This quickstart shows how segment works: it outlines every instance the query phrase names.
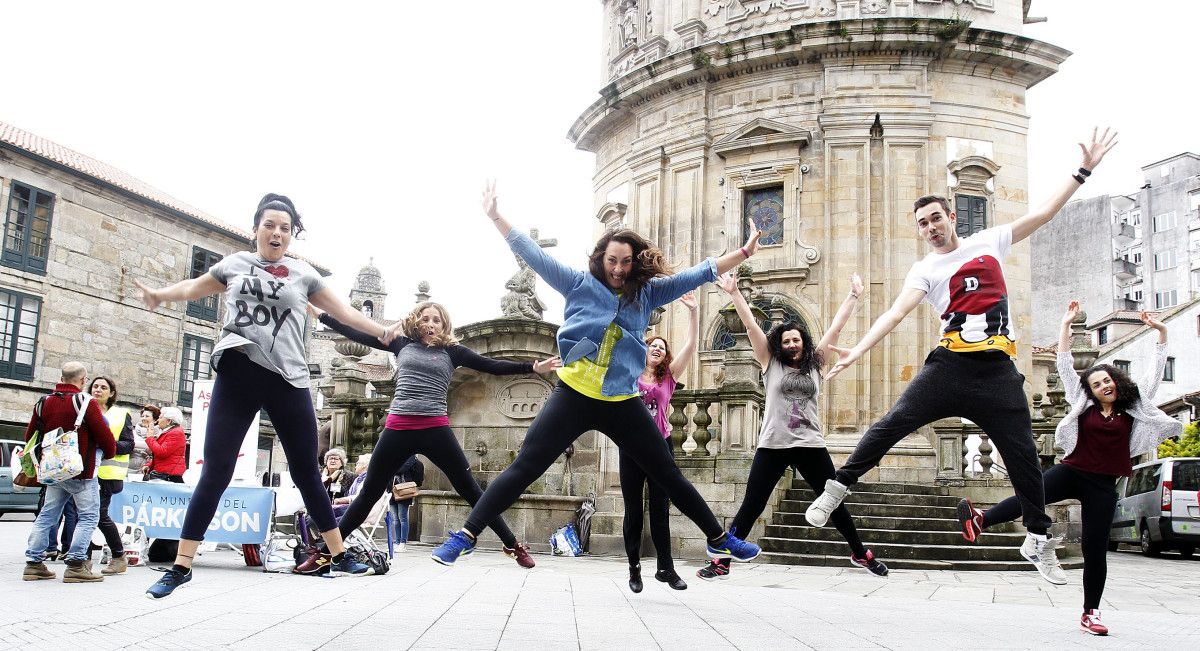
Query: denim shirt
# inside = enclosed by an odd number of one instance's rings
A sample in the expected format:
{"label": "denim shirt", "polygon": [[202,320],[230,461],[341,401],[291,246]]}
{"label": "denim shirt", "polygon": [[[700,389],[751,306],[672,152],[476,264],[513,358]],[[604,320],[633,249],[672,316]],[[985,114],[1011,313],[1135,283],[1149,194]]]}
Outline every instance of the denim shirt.
{"label": "denim shirt", "polygon": [[557,341],[564,366],[585,357],[594,361],[609,324],[614,323],[621,328],[622,335],[615,345],[602,387],[605,397],[638,394],[637,380],[645,366],[647,347],[642,337],[654,309],[669,303],[702,284],[715,281],[717,277],[716,260],[710,257],[699,264],[674,275],[654,278],[643,288],[634,302],[622,303],[613,290],[589,272],[572,269],[548,254],[524,233],[511,228],[506,240],[514,253],[518,255],[552,288],[565,297],[564,320],[557,333]]}

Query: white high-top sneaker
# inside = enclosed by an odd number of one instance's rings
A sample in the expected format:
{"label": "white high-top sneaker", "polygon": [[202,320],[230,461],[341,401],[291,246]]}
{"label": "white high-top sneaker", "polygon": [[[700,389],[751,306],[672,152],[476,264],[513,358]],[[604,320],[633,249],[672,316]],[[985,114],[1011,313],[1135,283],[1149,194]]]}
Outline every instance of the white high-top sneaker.
{"label": "white high-top sneaker", "polygon": [[1067,578],[1056,555],[1056,549],[1062,543],[1062,538],[1053,538],[1043,535],[1028,533],[1026,539],[1020,549],[1021,555],[1035,566],[1043,578],[1052,584],[1061,585],[1067,583]]}
{"label": "white high-top sneaker", "polygon": [[824,491],[810,506],[806,511],[805,518],[809,525],[816,527],[823,527],[827,522],[831,514],[842,502],[846,496],[850,493],[847,487],[834,479],[828,479],[825,484]]}

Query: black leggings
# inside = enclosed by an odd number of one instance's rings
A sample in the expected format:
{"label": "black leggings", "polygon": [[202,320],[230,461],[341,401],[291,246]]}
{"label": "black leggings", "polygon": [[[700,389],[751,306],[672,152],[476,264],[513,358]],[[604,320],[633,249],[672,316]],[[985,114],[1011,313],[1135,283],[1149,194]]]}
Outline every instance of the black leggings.
{"label": "black leggings", "polygon": [[[786,468],[792,466],[818,496],[823,490],[826,480],[834,478],[835,472],[832,460],[826,448],[795,447],[780,449],[771,449],[760,447],[756,451],[749,474],[743,502],[732,522],[731,530],[740,538],[748,538],[757,518],[761,515]],[[847,508],[843,503],[831,513],[831,520],[849,545],[853,554],[860,558],[865,558],[866,551]]]}
{"label": "black leggings", "polygon": [[[1065,464],[1059,464],[1046,471],[1043,477],[1046,502],[1051,503],[1074,499],[1081,503],[1082,534],[1081,544],[1084,563],[1083,577],[1084,599],[1084,610],[1095,609],[1099,606],[1107,576],[1107,546],[1117,501],[1116,483],[1118,477],[1082,471]],[[1015,495],[1002,501],[986,511],[984,515],[983,528],[1016,520],[1021,514],[1021,507]]]}
{"label": "black leggings", "polygon": [[464,528],[476,537],[485,526],[513,504],[530,484],[543,474],[572,443],[588,430],[597,430],[608,436],[643,469],[649,479],[663,487],[672,503],[699,527],[710,541],[717,541],[723,534],[723,529],[696,489],[686,479],[675,463],[670,451],[661,443],[661,433],[643,402],[637,399],[609,402],[586,397],[560,381],[528,430],[518,455],[509,467],[489,485],[467,519]]}
{"label": "black leggings", "polygon": [[113,556],[123,554],[123,543],[117,526],[110,516],[109,509],[113,493],[112,488],[122,484],[122,480],[115,480],[99,479],[100,495],[100,512],[97,527],[101,532]]}
{"label": "black leggings", "polygon": [[[624,505],[623,538],[630,566],[640,565],[641,543],[644,523],[643,496],[643,486],[647,484],[646,472],[623,449],[619,449],[619,477]],[[669,500],[665,491],[655,481],[648,481],[648,493],[651,536],[656,550],[658,571],[673,570],[673,560],[671,554],[671,539],[669,525]],[[670,453],[670,440],[658,436]]]}
{"label": "black leggings", "polygon": [[[455,491],[474,507],[483,492],[470,470],[469,463],[451,428],[445,425],[429,428],[413,430],[385,429],[373,450],[364,481],[357,495],[341,518],[338,526],[344,537],[360,526],[382,494],[390,490],[392,481],[402,464],[413,454],[424,455],[445,474]],[[488,524],[505,546],[511,549],[516,547],[516,537],[501,517],[496,517]]]}
{"label": "black leggings", "polygon": [[281,376],[253,362],[244,354],[235,350],[226,350],[221,355],[209,411],[204,447],[204,464],[185,515],[181,535],[182,539],[200,541],[211,522],[222,494],[231,481],[241,443],[250,425],[262,409],[266,410],[287,459],[292,478],[301,494],[309,516],[322,533],[337,527],[330,500],[321,482],[317,454],[317,422],[308,389],[294,387]]}
{"label": "black leggings", "polygon": [[956,353],[939,346],[929,354],[923,367],[885,416],[869,428],[836,476],[840,483],[849,487],[876,465],[895,444],[921,427],[941,419],[956,416],[969,419],[989,435],[1002,457],[1016,496],[1020,501],[1024,526],[1031,532],[1045,535],[1051,523],[1044,509],[1045,502],[1040,465],[1033,437],[1029,406],[1023,390],[1024,378],[1009,359],[1001,353]]}

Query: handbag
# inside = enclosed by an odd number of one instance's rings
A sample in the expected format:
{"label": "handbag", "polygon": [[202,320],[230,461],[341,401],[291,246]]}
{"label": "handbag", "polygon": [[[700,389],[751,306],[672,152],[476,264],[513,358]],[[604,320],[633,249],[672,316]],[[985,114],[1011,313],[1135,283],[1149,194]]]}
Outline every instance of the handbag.
{"label": "handbag", "polygon": [[[32,463],[32,458],[26,460],[24,450],[20,447],[16,447],[13,451],[10,460],[10,470],[15,493],[26,492],[26,489],[33,490],[40,488],[43,485],[37,481],[35,468]],[[30,473],[26,474],[26,466],[30,466]]]}
{"label": "handbag", "polygon": [[415,498],[418,494],[418,488],[416,482],[398,482],[393,485],[392,489],[393,499],[397,501],[411,499]]}
{"label": "handbag", "polygon": [[41,444],[42,454],[37,467],[38,481],[48,485],[71,479],[84,471],[84,463],[80,451],[77,431],[84,419],[88,403],[92,398],[91,394],[81,393],[83,400],[76,405],[77,415],[73,430],[63,431],[61,427],[46,433]]}

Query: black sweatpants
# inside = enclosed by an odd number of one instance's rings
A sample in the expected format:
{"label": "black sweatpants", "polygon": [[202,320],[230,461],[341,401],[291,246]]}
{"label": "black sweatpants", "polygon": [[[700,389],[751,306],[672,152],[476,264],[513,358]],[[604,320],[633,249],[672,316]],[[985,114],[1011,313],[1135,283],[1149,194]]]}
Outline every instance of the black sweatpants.
{"label": "black sweatpants", "polygon": [[[644,528],[643,497],[643,486],[647,485],[647,475],[628,453],[619,449],[619,477],[624,505],[623,538],[630,566],[640,564],[642,535]],[[654,481],[648,481],[648,492],[650,529],[657,556],[657,569],[661,571],[673,570],[673,560],[671,554],[671,539],[669,525],[669,501],[666,491]],[[660,433],[659,438],[673,458],[669,439],[662,438]]]}
{"label": "black sweatpants", "polygon": [[113,488],[123,488],[123,481],[110,479],[99,479],[100,505],[99,519],[97,527],[101,532],[109,548],[110,552],[114,557],[124,553],[122,540],[118,529],[109,512],[112,497],[114,493]]}
{"label": "black sweatpants", "polygon": [[560,381],[528,430],[521,448],[513,463],[489,485],[467,519],[464,529],[477,536],[484,526],[516,502],[525,488],[542,475],[566,448],[588,430],[598,430],[612,440],[640,466],[650,480],[662,486],[671,502],[700,528],[709,540],[715,541],[723,535],[722,527],[697,491],[682,474],[669,450],[661,442],[661,433],[643,402],[637,399],[610,402],[588,398]]}
{"label": "black sweatpants", "polygon": [[1020,501],[1024,526],[1033,533],[1046,534],[1051,523],[1046,513],[1041,471],[1033,436],[1029,407],[1023,389],[1024,378],[1005,354],[997,352],[975,353],[956,353],[939,346],[929,354],[922,369],[907,387],[897,402],[882,419],[869,428],[836,476],[843,485],[850,486],[875,466],[896,443],[919,428],[941,419],[956,416],[970,420],[986,432],[1001,454],[1016,496]]}
{"label": "black sweatpants", "polygon": [[[365,479],[357,495],[341,518],[338,526],[344,537],[361,525],[380,496],[391,489],[392,481],[402,464],[413,454],[421,454],[442,470],[456,492],[474,507],[483,492],[470,470],[469,463],[452,430],[447,425],[413,430],[385,429],[372,452]],[[501,517],[496,517],[488,524],[505,546],[511,549],[516,545],[516,537]]]}
{"label": "black sweatpants", "polygon": [[317,426],[315,412],[308,389],[294,387],[281,376],[253,362],[238,350],[226,350],[221,355],[210,405],[204,445],[204,461],[201,474],[188,506],[181,532],[182,539],[200,541],[211,522],[221,496],[231,481],[242,440],[261,409],[266,410],[285,454],[293,481],[301,493],[309,517],[322,533],[337,527],[330,501],[320,478],[317,453]]}
{"label": "black sweatpants", "polygon": [[[787,467],[792,466],[818,496],[823,490],[826,480],[834,478],[835,474],[833,462],[826,448],[797,447],[778,449],[758,447],[756,451],[749,474],[743,502],[733,520],[731,530],[739,538],[748,538],[755,521],[760,516]],[[830,519],[847,542],[853,554],[864,559],[867,551],[859,536],[847,507],[843,504],[832,512]]]}
{"label": "black sweatpants", "polygon": [[[1059,464],[1046,471],[1043,478],[1046,503],[1053,503],[1073,499],[1081,502],[1082,535],[1084,610],[1099,608],[1107,573],[1107,546],[1117,501],[1116,476],[1086,472],[1065,464]],[[984,513],[983,528],[1016,520],[1021,513],[1021,506],[1015,495],[1000,502]]]}

